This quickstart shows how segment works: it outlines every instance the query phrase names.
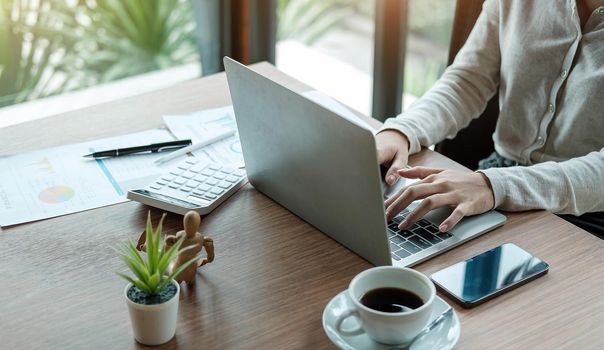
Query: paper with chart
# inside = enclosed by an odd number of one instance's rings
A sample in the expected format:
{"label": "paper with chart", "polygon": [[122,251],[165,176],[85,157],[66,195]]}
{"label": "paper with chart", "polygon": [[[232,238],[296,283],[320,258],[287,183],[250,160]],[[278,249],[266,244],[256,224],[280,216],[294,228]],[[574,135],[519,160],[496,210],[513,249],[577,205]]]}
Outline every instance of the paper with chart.
{"label": "paper with chart", "polygon": [[[217,130],[226,128],[237,130],[233,107],[228,106],[219,108],[200,111],[185,115],[171,116],[163,116],[164,122],[174,136],[180,139],[190,139],[195,143],[208,138],[208,135],[215,134]],[[240,168],[244,167],[243,157],[239,140],[239,135],[237,132],[235,135],[192,152],[197,158],[205,158],[218,163],[235,167]]]}
{"label": "paper with chart", "polygon": [[100,159],[86,159],[81,156],[96,151],[170,141],[174,139],[167,130],[157,129],[116,137],[40,150],[27,153],[0,158],[0,226],[6,226],[58,216],[127,201],[126,194],[129,189],[145,186],[163,172],[163,168],[152,163],[162,154],[142,154]]}

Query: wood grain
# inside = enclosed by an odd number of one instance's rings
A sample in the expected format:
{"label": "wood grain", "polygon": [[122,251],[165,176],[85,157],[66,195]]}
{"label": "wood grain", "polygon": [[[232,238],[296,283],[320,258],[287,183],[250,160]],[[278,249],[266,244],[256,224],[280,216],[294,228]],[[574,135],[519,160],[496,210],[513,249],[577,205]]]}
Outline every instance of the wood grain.
{"label": "wood grain", "polygon": [[[183,286],[176,338],[160,349],[334,349],[320,325],[323,308],[332,297],[346,288],[352,277],[371,265],[263,195],[247,185],[202,221],[201,232],[215,238],[217,260],[201,269],[195,288]],[[111,247],[130,238],[135,241],[144,227],[148,207],[130,202],[57,218],[7,228],[0,230],[0,347],[8,349],[60,348],[65,349],[117,349],[140,348],[133,338],[123,294],[124,283],[112,271],[125,271]],[[471,310],[456,309],[463,325],[459,349],[600,349],[604,344],[604,302],[602,284],[604,273],[604,245],[602,241],[556,217],[543,211],[509,215],[508,223],[500,228],[418,266],[418,270],[428,274],[505,242],[513,242],[546,260],[551,266],[550,274]],[[0,130],[0,155],[109,136],[160,126],[162,114],[187,112],[230,104],[223,74],[180,84],[168,89]],[[438,154],[425,150],[411,158],[411,163],[442,167],[460,166]],[[287,77],[266,63],[255,68],[299,91],[309,88]],[[182,216],[169,214],[165,223],[166,231],[171,234],[181,229]],[[158,220],[162,212],[152,209],[153,220]]]}

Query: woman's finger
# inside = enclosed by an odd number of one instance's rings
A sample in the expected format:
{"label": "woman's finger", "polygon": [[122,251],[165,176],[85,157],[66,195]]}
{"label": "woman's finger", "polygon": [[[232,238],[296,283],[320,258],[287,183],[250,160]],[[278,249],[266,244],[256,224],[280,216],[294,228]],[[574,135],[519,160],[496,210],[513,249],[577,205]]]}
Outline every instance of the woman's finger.
{"label": "woman's finger", "polygon": [[449,217],[443,221],[439,227],[440,232],[446,232],[452,229],[459,221],[465,217],[468,213],[466,205],[463,203],[457,206]]}
{"label": "woman's finger", "polygon": [[423,179],[430,175],[440,173],[446,169],[431,168],[425,167],[414,167],[409,169],[400,169],[398,172],[399,175],[406,178],[415,179]]}
{"label": "woman's finger", "polygon": [[440,192],[441,186],[433,184],[419,184],[417,185],[408,187],[387,206],[386,211],[386,217],[388,221],[389,221],[401,211],[404,209],[415,200],[425,198],[436,193]]}
{"label": "woman's finger", "polygon": [[391,186],[399,179],[398,170],[404,168],[406,165],[407,160],[407,156],[397,153],[394,158],[386,174],[385,179],[386,183]]}
{"label": "woman's finger", "polygon": [[422,182],[418,181],[419,182],[414,182],[401,188],[393,195],[387,199],[384,203],[385,209],[389,206],[398,198],[404,193],[404,191],[413,186],[415,186],[423,184]]}
{"label": "woman's finger", "polygon": [[410,213],[406,216],[405,220],[402,221],[399,226],[400,229],[405,229],[409,227],[421,219],[429,212],[434,209],[445,206],[455,204],[455,197],[451,194],[442,194],[438,193],[427,197],[423,199],[419,205]]}

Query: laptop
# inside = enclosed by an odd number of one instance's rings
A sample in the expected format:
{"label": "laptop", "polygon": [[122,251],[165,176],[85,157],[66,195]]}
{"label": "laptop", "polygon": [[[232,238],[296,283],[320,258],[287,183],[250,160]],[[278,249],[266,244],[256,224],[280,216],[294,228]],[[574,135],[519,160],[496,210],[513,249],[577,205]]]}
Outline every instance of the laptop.
{"label": "laptop", "polygon": [[384,206],[387,191],[384,187],[377,158],[374,134],[367,128],[335,111],[316,102],[225,56],[224,62],[249,181],[255,188],[358,255],[375,265],[411,266],[437,255],[504,224],[506,217],[495,211],[465,218],[447,233],[438,232],[438,226],[451,212],[451,208],[440,208],[432,211],[410,229],[403,231],[398,230],[397,223],[418,203],[414,203],[391,222],[386,222]]}

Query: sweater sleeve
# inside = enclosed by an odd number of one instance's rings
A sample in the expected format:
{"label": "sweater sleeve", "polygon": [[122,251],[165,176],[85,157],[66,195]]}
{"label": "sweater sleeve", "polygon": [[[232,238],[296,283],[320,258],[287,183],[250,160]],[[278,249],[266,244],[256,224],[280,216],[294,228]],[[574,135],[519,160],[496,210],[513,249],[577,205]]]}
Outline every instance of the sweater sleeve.
{"label": "sweater sleeve", "polygon": [[519,211],[535,209],[544,209],[555,213],[579,215],[590,212],[604,211],[604,148],[597,152],[592,152],[584,156],[574,158],[561,162],[546,162],[526,167],[494,168],[480,171],[489,178],[493,189],[495,200],[495,207],[505,210],[514,211]]}
{"label": "sweater sleeve", "polygon": [[389,118],[380,131],[392,129],[402,132],[410,140],[410,154],[419,152],[422,146],[429,146],[441,141],[445,138],[452,138],[483,112],[489,100],[496,92],[499,84],[501,60],[499,42],[499,2],[495,0],[486,0],[481,13],[467,41],[458,54],[454,62],[432,88],[407,111],[395,118]]}

